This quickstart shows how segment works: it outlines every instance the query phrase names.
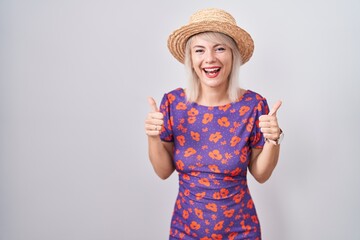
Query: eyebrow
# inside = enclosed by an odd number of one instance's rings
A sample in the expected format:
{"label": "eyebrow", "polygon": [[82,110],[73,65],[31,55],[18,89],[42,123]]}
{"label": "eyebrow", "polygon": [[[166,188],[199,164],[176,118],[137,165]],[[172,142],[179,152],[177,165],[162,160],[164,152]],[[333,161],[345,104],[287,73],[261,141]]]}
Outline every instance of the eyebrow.
{"label": "eyebrow", "polygon": [[[219,43],[217,44],[216,44],[212,47],[215,48],[219,46],[227,46],[224,44]],[[200,45],[197,45],[193,46],[193,48],[206,48],[204,46]]]}

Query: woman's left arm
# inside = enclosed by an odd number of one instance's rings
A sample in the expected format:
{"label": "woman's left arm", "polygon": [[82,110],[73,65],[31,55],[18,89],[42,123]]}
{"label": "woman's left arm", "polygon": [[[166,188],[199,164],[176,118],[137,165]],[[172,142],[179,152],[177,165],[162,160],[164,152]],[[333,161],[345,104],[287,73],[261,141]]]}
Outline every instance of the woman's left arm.
{"label": "woman's left arm", "polygon": [[259,119],[259,126],[266,140],[264,145],[262,149],[252,148],[251,158],[249,165],[249,171],[259,183],[263,183],[267,181],[270,177],[277,164],[279,156],[280,150],[280,146],[278,142],[283,131],[280,129],[276,115],[277,110],[281,107],[281,101],[278,101],[273,107],[268,115],[262,115]]}

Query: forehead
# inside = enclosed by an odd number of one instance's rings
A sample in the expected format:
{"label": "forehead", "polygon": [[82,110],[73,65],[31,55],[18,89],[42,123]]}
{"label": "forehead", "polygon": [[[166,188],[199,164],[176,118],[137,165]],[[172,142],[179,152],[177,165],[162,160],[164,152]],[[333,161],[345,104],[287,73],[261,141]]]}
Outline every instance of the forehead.
{"label": "forehead", "polygon": [[209,37],[205,35],[195,35],[191,40],[191,46],[198,46],[198,45],[202,46],[206,46],[210,45],[212,46],[214,45],[225,44],[225,42],[218,38],[214,37]]}

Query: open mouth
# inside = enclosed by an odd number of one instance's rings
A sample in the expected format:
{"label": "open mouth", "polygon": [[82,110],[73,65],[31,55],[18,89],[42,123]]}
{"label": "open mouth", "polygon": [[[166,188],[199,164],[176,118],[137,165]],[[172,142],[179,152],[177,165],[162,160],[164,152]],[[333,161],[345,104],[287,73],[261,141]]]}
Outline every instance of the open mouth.
{"label": "open mouth", "polygon": [[205,73],[208,77],[216,77],[220,71],[221,68],[219,67],[214,67],[212,68],[203,68],[203,69]]}

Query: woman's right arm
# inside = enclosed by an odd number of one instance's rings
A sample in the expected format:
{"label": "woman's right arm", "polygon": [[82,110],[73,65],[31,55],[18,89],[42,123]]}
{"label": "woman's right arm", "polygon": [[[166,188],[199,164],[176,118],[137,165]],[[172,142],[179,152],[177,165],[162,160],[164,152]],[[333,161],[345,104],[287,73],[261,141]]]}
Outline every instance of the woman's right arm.
{"label": "woman's right arm", "polygon": [[149,158],[156,173],[160,178],[165,180],[166,179],[172,174],[175,169],[173,162],[172,151],[173,153],[173,143],[169,142],[165,142],[161,141],[160,137],[154,137],[148,136],[148,138]]}
{"label": "woman's right arm", "polygon": [[152,98],[148,99],[151,108],[151,112],[148,115],[145,121],[145,130],[148,137],[148,146],[149,158],[156,174],[162,179],[166,179],[172,174],[175,169],[173,162],[173,148],[174,146],[172,142],[163,142],[160,138],[160,132],[164,123],[164,117],[157,107],[155,100]]}

